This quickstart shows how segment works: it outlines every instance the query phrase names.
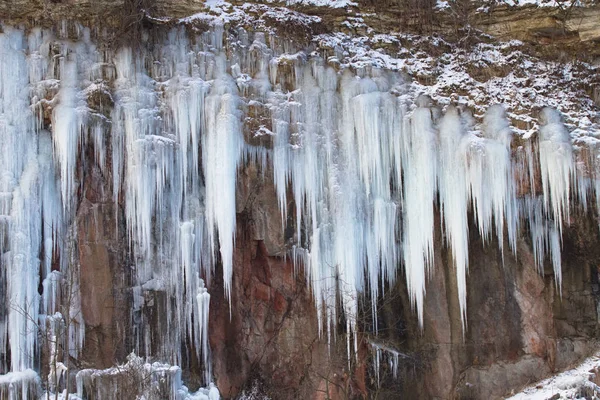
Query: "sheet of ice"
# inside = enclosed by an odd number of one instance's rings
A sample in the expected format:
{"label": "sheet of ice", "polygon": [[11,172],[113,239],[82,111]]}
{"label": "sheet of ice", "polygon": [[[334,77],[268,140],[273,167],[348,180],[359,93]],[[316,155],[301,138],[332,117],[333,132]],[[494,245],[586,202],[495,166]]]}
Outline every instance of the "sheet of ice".
{"label": "sheet of ice", "polygon": [[41,223],[39,169],[37,154],[37,138],[35,134],[35,121],[30,109],[27,89],[29,81],[27,63],[25,53],[26,41],[22,32],[8,28],[0,37],[0,144],[3,155],[0,159],[0,193],[2,193],[2,229],[8,237],[8,248],[3,248],[5,240],[0,241],[0,253],[3,253],[1,269],[5,275],[6,284],[3,305],[8,315],[7,319],[0,322],[0,352],[5,358],[7,346],[10,348],[12,371],[22,371],[33,367],[37,332],[36,317],[39,312],[40,299],[37,290],[39,279],[39,254],[41,234]]}

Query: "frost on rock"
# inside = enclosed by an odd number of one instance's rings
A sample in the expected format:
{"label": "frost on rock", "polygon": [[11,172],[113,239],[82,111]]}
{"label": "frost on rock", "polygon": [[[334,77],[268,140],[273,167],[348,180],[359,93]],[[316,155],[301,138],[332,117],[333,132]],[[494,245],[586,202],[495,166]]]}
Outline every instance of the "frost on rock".
{"label": "frost on rock", "polygon": [[345,8],[351,6],[357,6],[356,2],[345,0],[287,0],[286,3],[288,5],[293,5],[316,6],[321,7],[340,8]]}

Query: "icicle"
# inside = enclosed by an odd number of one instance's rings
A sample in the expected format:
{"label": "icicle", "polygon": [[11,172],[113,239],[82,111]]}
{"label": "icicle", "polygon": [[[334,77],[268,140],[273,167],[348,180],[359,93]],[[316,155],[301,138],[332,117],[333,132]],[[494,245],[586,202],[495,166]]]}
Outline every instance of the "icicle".
{"label": "icicle", "polygon": [[491,141],[488,145],[488,158],[487,191],[491,194],[490,198],[496,229],[496,235],[499,241],[500,250],[503,250],[504,227],[506,223],[510,248],[516,252],[516,240],[518,224],[518,215],[516,207],[515,188],[511,157],[511,151],[512,131],[503,105],[497,104],[489,107],[484,116],[483,135]]}
{"label": "icicle", "polygon": [[412,113],[408,142],[407,152],[403,168],[405,181],[404,188],[404,198],[405,206],[403,218],[404,222],[403,255],[408,288],[412,305],[416,308],[420,327],[423,328],[423,307],[426,279],[432,273],[434,250],[433,243],[434,209],[433,211],[437,182],[437,147],[436,132],[433,125],[431,110],[431,98],[421,95],[417,100],[417,109]]}
{"label": "icicle", "polygon": [[[0,248],[0,254],[7,250],[11,252],[3,257],[0,269],[4,270],[6,283],[6,305],[8,317],[4,326],[0,326],[0,353],[6,350],[5,336],[8,340],[11,354],[11,367],[13,371],[22,371],[34,366],[37,337],[37,328],[36,323],[40,302],[37,290],[39,281],[39,260],[42,224],[40,204],[39,166],[37,156],[37,140],[34,129],[35,125],[33,116],[30,111],[27,87],[28,83],[28,70],[24,50],[25,43],[22,33],[8,28],[0,37],[0,143],[4,156],[0,158],[0,195],[3,230],[8,232],[8,249]],[[3,247],[4,237],[0,244]]]}
{"label": "icicle", "polygon": [[549,108],[544,108],[540,113],[540,134],[539,153],[545,213],[553,219],[557,228],[562,236],[563,220],[569,223],[570,194],[575,171],[572,149],[569,134],[562,122],[562,118],[556,110]]}
{"label": "icicle", "polygon": [[[126,204],[126,216],[131,235],[135,240],[139,254],[148,253],[152,246],[152,218],[157,209],[157,204],[161,204],[167,169],[169,168],[171,139],[157,135],[157,118],[156,97],[150,80],[139,67],[129,49],[123,49],[117,55],[115,61],[117,72],[117,100],[113,113],[113,173],[114,185],[113,194],[116,200],[120,191],[122,172],[126,173],[124,177]],[[153,275],[145,262],[137,271],[141,280],[149,280]],[[127,166],[123,165],[127,154]]]}
{"label": "icicle", "polygon": [[76,108],[77,108],[77,64],[73,61],[64,61],[61,65],[61,70],[60,74],[61,82],[61,88],[58,94],[59,105],[54,108],[52,115],[52,119],[54,147],[54,153],[60,167],[62,203],[65,211],[69,211],[71,204],[74,200],[75,178],[75,172],[80,136],[80,123]]}
{"label": "icicle", "polygon": [[545,217],[554,222],[552,226],[547,226],[544,235],[545,248],[549,250],[551,256],[555,278],[559,291],[562,285],[561,256],[563,220],[569,223],[571,186],[575,180],[575,167],[569,134],[562,122],[561,116],[555,109],[545,108],[540,113],[540,121],[539,154],[543,196],[543,205]]}
{"label": "icicle", "polygon": [[198,317],[200,328],[199,330],[200,334],[200,338],[203,360],[203,364],[205,375],[205,382],[210,382],[212,378],[211,368],[210,353],[208,341],[209,323],[210,295],[204,286],[204,282],[200,279],[197,297],[198,309],[199,310]]}
{"label": "icicle", "polygon": [[514,186],[510,151],[511,133],[506,117],[504,109],[501,105],[494,105],[488,109],[484,118],[483,132],[484,138],[472,138],[468,158],[469,166],[468,170],[471,195],[480,233],[484,240],[488,240],[494,223],[500,249],[503,250],[505,220],[509,225],[509,237],[511,246],[514,250],[515,244],[517,217],[514,196]]}
{"label": "icicle", "polygon": [[466,278],[468,267],[468,226],[467,215],[469,199],[468,193],[466,147],[469,142],[469,137],[464,131],[464,127],[457,109],[450,105],[440,123],[440,162],[439,185],[441,208],[446,237],[446,241],[450,246],[456,271],[463,335],[466,329]]}
{"label": "icicle", "polygon": [[206,110],[206,132],[202,139],[203,151],[203,168],[206,181],[206,215],[209,233],[213,246],[217,232],[220,246],[220,253],[223,266],[225,292],[226,298],[231,299],[231,285],[233,270],[233,256],[236,222],[235,185],[238,165],[242,156],[243,142],[240,123],[239,100],[237,96],[237,89],[232,78],[225,73],[225,58],[221,57],[217,59],[218,77],[213,83],[210,93],[205,102]]}
{"label": "icicle", "polygon": [[381,364],[384,360],[387,361],[388,366],[393,378],[396,379],[398,378],[398,370],[400,358],[407,358],[406,354],[403,354],[396,350],[384,345],[370,342],[371,347],[373,356],[373,366],[375,371],[375,375],[377,380],[377,385],[379,386],[381,382],[380,369],[381,371]]}

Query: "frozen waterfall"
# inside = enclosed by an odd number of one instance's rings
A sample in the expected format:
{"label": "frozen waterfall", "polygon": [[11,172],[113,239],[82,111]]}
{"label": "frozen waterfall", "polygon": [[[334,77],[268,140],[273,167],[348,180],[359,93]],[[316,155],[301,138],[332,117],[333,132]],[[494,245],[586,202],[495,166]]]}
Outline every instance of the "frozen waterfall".
{"label": "frozen waterfall", "polygon": [[[211,281],[218,263],[222,266],[225,296],[235,296],[236,182],[239,169],[252,162],[272,170],[283,223],[293,223],[293,243],[286,251],[305,272],[317,308],[321,333],[330,337],[342,312],[345,317],[349,355],[357,350],[357,317],[361,293],[367,293],[373,303],[397,279],[406,279],[410,299],[421,327],[428,279],[436,270],[434,251],[437,231],[442,232],[456,276],[463,329],[468,329],[466,317],[470,235],[479,234],[488,244],[493,236],[503,252],[515,251],[520,228],[528,225],[539,267],[550,257],[558,286],[561,278],[561,236],[574,202],[595,198],[600,209],[600,183],[594,169],[578,169],[575,165],[591,162],[575,151],[557,110],[541,110],[539,139],[524,139],[516,146],[507,115],[502,105],[491,105],[479,125],[465,107],[448,105],[442,114],[430,97],[408,93],[405,76],[381,69],[338,70],[321,56],[239,28],[232,37],[224,37],[222,26],[215,26],[193,39],[183,30],[173,30],[147,52],[123,48],[114,53],[96,48],[87,29],[79,28],[76,42],[46,29],[27,31],[5,27],[0,35],[0,283],[3,305],[0,310],[0,374],[0,386],[22,373],[33,386],[39,384],[28,371],[39,368],[40,329],[52,315],[68,321],[69,354],[76,359],[85,341],[75,244],[77,232],[72,228],[82,181],[80,170],[92,161],[112,179],[112,201],[124,205],[126,235],[132,253],[133,287],[132,313],[142,307],[147,292],[160,292],[167,296],[165,313],[157,316],[160,327],[153,347],[148,333],[137,329],[131,351],[174,365],[182,365],[182,347],[190,345],[203,364],[204,384],[211,383],[209,307]],[[272,137],[272,146],[251,145],[244,131],[251,109],[264,113],[250,137]],[[164,365],[149,366],[132,356],[130,364],[180,382],[180,371]],[[516,174],[532,184],[520,190]],[[84,370],[77,382],[83,392],[86,380]],[[90,148],[95,160],[86,159],[85,150]],[[97,97],[108,99],[100,105],[93,103]],[[68,297],[69,311],[62,306]]]}

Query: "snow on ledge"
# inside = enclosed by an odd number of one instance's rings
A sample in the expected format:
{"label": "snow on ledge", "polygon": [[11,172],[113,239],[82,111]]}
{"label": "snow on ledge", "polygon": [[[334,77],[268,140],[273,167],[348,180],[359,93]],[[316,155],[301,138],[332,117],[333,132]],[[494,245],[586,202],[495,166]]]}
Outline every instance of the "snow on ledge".
{"label": "snow on ledge", "polygon": [[[348,0],[277,0],[263,0],[262,3],[264,3],[276,5],[285,2],[285,5],[290,6],[298,5],[299,6],[313,6],[317,7],[340,8],[345,8],[354,6],[358,6],[358,3]],[[231,4],[224,0],[206,0],[204,5],[212,11],[217,10],[223,6],[228,6]],[[244,5],[253,4],[251,3],[245,3]],[[261,0],[256,3],[261,3]]]}
{"label": "snow on ledge", "polygon": [[287,0],[286,3],[289,6],[295,5],[312,6],[322,7],[337,8],[344,8],[358,5],[358,3],[347,0]]}
{"label": "snow on ledge", "polygon": [[[560,8],[567,9],[571,7],[585,7],[593,4],[592,2],[577,0],[499,0],[495,1],[489,1],[477,9],[478,12],[488,12],[492,4],[496,6],[523,7],[528,6],[534,6],[542,8]],[[453,2],[446,0],[437,0],[435,8],[439,10],[450,9]],[[478,1],[473,1],[473,3],[481,3]]]}
{"label": "snow on ledge", "polygon": [[39,378],[36,372],[30,369],[26,370],[17,372],[10,372],[6,374],[0,376],[0,385],[20,384],[24,382],[35,381]]}
{"label": "snow on ledge", "polygon": [[600,387],[593,380],[600,369],[600,352],[587,359],[579,366],[542,381],[525,389],[521,392],[507,399],[510,400],[538,400],[587,398],[582,394],[585,392],[594,394],[595,398],[600,397]]}

